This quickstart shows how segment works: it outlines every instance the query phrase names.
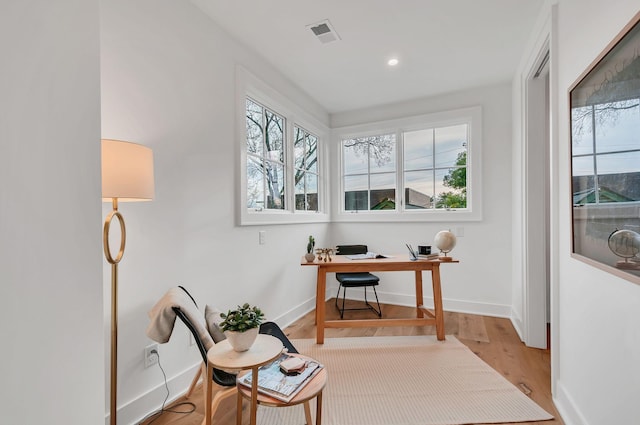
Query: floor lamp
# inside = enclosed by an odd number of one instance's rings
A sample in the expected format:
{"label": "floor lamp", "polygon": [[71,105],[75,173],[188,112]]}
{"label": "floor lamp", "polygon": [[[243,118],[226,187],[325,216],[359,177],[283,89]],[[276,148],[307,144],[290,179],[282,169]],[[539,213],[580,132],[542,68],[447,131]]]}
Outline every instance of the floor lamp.
{"label": "floor lamp", "polygon": [[[103,139],[101,143],[102,167],[102,194],[103,202],[112,202],[113,209],[106,218],[103,231],[103,246],[106,259],[111,266],[111,331],[110,404],[110,424],[115,425],[117,421],[117,339],[118,317],[118,264],[123,257],[126,241],[126,233],[124,220],[118,209],[118,202],[151,201],[154,194],[153,157],[151,149],[138,144],[116,140]],[[109,234],[111,223],[114,217],[119,222],[120,232],[120,244],[118,252],[114,258],[112,254],[109,243]]]}

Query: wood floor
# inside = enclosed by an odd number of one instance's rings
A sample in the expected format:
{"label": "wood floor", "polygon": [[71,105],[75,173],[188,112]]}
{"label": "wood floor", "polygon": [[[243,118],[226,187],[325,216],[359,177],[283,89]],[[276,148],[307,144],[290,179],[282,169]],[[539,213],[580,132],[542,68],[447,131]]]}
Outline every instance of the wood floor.
{"label": "wood floor", "polygon": [[[525,422],[529,425],[563,425],[551,399],[550,382],[550,351],[528,348],[521,342],[508,319],[446,312],[445,317],[446,334],[455,336],[481,358],[546,410],[558,419],[540,422]],[[325,329],[325,338],[363,336],[418,335],[435,335],[435,327],[387,327],[375,328]],[[175,403],[189,401],[195,404],[196,410],[189,414],[182,414],[167,412],[143,422],[142,425],[200,425],[204,417],[203,393],[201,384],[188,400],[182,398]],[[314,312],[312,311],[284,330],[290,339],[315,338]],[[231,397],[221,405],[213,420],[214,425],[235,425],[235,397]],[[383,315],[388,318],[403,317],[414,317],[416,309],[391,305],[382,305]],[[327,301],[327,319],[339,319],[334,299]],[[344,312],[346,318],[373,318],[373,313],[365,311]],[[248,414],[243,414],[243,425],[248,424]],[[190,410],[188,405],[175,408],[181,410]],[[347,309],[351,302],[347,299]],[[246,402],[244,408],[248,409]]]}

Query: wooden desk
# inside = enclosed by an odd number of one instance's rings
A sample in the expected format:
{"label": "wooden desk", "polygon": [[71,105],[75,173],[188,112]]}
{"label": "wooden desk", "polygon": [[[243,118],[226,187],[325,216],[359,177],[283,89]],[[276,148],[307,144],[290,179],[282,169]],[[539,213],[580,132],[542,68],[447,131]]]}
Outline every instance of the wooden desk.
{"label": "wooden desk", "polygon": [[[443,261],[439,259],[435,260],[429,260],[419,259],[414,261],[410,260],[408,255],[394,255],[393,258],[352,260],[343,255],[339,256],[331,256],[332,261],[321,261],[308,262],[302,257],[301,266],[317,266],[316,308],[317,344],[324,344],[324,328],[378,327],[383,326],[417,326],[436,325],[437,340],[445,340],[444,319],[442,301],[440,273],[440,264],[458,263],[458,260]],[[371,272],[375,271],[415,271],[416,318],[352,320],[326,320],[325,311],[326,273]],[[431,271],[434,303],[434,314],[423,306],[422,271]]]}
{"label": "wooden desk", "polygon": [[[211,425],[211,414],[213,371],[214,368],[226,370],[241,370],[252,369],[252,375],[251,402],[250,417],[250,425],[256,425],[256,420],[258,391],[257,393],[258,371],[259,367],[276,359],[281,353],[283,349],[283,344],[279,339],[269,335],[259,334],[254,343],[249,350],[242,352],[238,352],[234,351],[229,342],[225,340],[215,344],[207,353],[207,371],[205,413],[205,425]],[[242,406],[241,401],[241,396],[238,392],[238,408],[236,424],[240,425],[242,416],[241,411]]]}
{"label": "wooden desk", "polygon": [[[312,421],[309,403],[309,400],[316,398],[316,420],[315,425],[321,425],[322,397],[322,392],[326,384],[327,378],[327,369],[323,367],[316,375],[312,377],[310,381],[288,402],[282,401],[259,392],[257,396],[257,404],[273,407],[286,407],[304,403],[305,416],[307,425],[312,425]],[[242,397],[251,398],[251,390],[247,387],[241,384],[237,384],[239,393]],[[314,360],[306,356],[298,354],[291,354],[289,355],[300,357],[306,360]],[[241,407],[238,413],[241,420]]]}

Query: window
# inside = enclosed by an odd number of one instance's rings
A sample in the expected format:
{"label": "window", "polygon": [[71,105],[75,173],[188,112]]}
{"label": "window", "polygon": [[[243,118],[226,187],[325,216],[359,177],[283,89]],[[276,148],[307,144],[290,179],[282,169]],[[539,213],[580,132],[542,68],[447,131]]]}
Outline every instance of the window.
{"label": "window", "polygon": [[285,209],[286,204],[285,181],[284,118],[271,111],[248,98],[246,102],[246,134],[247,162],[246,166],[247,174],[247,207],[253,209],[260,210],[264,208],[281,210]]}
{"label": "window", "polygon": [[[368,221],[393,220],[477,220],[481,218],[480,199],[480,127],[481,113],[479,107],[388,122],[377,131],[376,124],[338,130],[341,164],[341,209],[337,214],[341,220],[363,220]],[[354,213],[358,213],[358,218],[350,218]]]}
{"label": "window", "polygon": [[324,127],[294,104],[274,91],[244,70],[238,70],[238,126],[240,158],[240,189],[238,222],[242,225],[317,222],[328,221],[328,214],[324,211],[323,182],[324,171],[322,160],[324,156],[322,138],[328,133]]}
{"label": "window", "polygon": [[294,159],[295,181],[295,209],[303,211],[318,211],[318,184],[319,180],[318,169],[318,137],[295,125]]}
{"label": "window", "polygon": [[468,124],[459,125],[412,131],[403,133],[404,160],[404,177],[405,197],[404,208],[409,209],[467,209],[467,185],[466,181],[467,169],[467,162]]}
{"label": "window", "polygon": [[347,211],[395,209],[395,198],[396,140],[394,134],[346,139],[342,141],[344,174],[343,175],[344,199],[345,210]]}

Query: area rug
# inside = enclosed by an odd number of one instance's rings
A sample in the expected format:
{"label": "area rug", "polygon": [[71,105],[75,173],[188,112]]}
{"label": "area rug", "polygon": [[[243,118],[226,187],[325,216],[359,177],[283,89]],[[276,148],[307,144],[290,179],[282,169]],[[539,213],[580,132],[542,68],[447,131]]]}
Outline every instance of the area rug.
{"label": "area rug", "polygon": [[[328,382],[323,394],[322,425],[443,425],[500,423],[550,420],[552,416],[484,362],[453,336],[447,336],[445,341],[439,341],[433,336],[398,336],[388,337],[328,338],[322,346],[309,339],[293,341],[294,346],[302,353],[318,360],[328,369]],[[271,408],[259,406],[258,423],[262,425],[304,425],[303,407]],[[312,401],[312,410],[315,415],[315,403]]]}

